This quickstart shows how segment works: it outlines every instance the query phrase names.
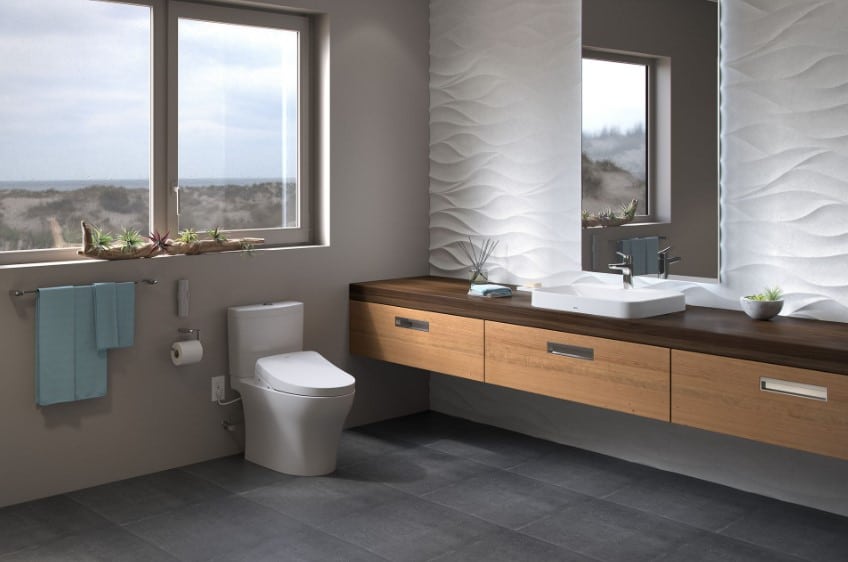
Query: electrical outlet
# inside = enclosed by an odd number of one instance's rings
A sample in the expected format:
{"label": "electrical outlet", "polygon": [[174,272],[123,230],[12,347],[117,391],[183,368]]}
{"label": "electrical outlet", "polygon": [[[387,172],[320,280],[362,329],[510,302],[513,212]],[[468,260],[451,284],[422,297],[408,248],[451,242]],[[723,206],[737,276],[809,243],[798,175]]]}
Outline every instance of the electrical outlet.
{"label": "electrical outlet", "polygon": [[211,378],[211,401],[215,402],[219,400],[224,400],[225,394],[225,376],[217,376]]}

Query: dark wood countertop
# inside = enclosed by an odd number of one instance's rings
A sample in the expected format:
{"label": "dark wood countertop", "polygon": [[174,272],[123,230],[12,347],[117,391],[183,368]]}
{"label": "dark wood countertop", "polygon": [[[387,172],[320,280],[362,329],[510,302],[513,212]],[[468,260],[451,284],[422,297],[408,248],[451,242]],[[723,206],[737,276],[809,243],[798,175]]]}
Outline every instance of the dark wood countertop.
{"label": "dark wood countertop", "polygon": [[687,306],[686,311],[652,318],[631,320],[608,318],[548,310],[531,306],[529,293],[516,291],[512,297],[495,299],[467,296],[468,283],[462,280],[428,276],[357,283],[350,284],[351,299],[573,333],[790,366],[831,372],[848,375],[848,324],[783,317],[777,317],[769,321],[753,321],[742,312],[702,307]]}

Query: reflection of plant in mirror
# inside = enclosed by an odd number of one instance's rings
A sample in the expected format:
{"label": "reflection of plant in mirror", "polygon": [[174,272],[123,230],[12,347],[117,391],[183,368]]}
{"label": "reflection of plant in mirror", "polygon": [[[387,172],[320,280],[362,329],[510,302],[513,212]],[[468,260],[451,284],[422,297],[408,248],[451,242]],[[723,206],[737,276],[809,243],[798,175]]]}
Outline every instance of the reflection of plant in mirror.
{"label": "reflection of plant in mirror", "polygon": [[118,237],[118,241],[121,245],[121,251],[130,252],[142,245],[143,241],[142,237],[138,231],[133,229],[124,228],[122,233]]}
{"label": "reflection of plant in mirror", "polygon": [[773,287],[764,289],[763,292],[752,295],[746,296],[747,299],[754,301],[777,301],[782,300],[783,296],[782,291],[778,285]]}
{"label": "reflection of plant in mirror", "polygon": [[185,243],[192,243],[198,241],[198,235],[195,230],[191,228],[187,228],[179,232],[178,241]]}
{"label": "reflection of plant in mirror", "polygon": [[630,222],[634,219],[638,205],[638,199],[632,199],[629,203],[622,205],[618,213],[614,212],[611,208],[601,211],[595,214],[585,210],[581,211],[582,226],[585,228],[592,227],[598,227],[619,226]]}

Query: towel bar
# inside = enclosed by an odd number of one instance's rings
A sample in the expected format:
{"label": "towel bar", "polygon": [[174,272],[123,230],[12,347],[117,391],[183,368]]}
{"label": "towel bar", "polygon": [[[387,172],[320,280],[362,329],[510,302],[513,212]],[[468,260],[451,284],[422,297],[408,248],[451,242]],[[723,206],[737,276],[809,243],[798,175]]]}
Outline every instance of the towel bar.
{"label": "towel bar", "polygon": [[[13,297],[18,297],[23,296],[27,294],[34,294],[38,292],[38,289],[26,290],[13,289],[9,291],[9,295]],[[151,285],[155,285],[160,282],[156,279],[141,279],[143,280],[133,282],[136,284],[142,283]]]}

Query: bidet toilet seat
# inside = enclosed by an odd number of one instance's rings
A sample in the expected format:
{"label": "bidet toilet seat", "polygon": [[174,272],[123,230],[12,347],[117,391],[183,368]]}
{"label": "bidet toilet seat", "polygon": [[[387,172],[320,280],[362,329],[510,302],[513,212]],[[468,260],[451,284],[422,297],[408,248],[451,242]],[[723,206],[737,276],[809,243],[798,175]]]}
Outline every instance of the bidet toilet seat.
{"label": "bidet toilet seat", "polygon": [[315,351],[300,351],[262,357],[256,361],[255,374],[260,381],[277,391],[297,395],[315,397],[334,397],[346,395],[354,392],[355,380],[351,375],[340,369]]}

